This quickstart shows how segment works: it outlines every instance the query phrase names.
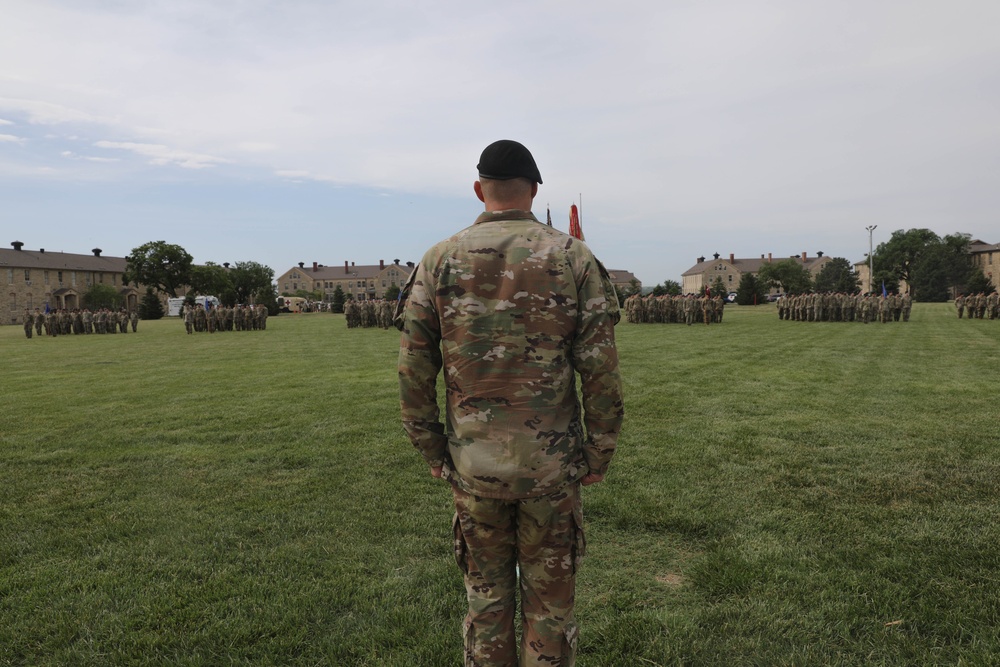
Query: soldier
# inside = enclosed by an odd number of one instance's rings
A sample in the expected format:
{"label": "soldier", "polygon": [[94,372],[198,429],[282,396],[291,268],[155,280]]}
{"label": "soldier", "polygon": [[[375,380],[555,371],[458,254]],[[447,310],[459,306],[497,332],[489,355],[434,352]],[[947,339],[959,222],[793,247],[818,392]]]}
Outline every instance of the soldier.
{"label": "soldier", "polygon": [[1000,295],[994,290],[987,298],[987,310],[988,318],[991,320],[997,319],[1000,315]]}
{"label": "soldier", "polygon": [[34,317],[30,310],[26,308],[24,312],[23,321],[23,325],[24,331],[26,338],[31,339],[33,334]]}
{"label": "soldier", "polygon": [[958,294],[955,299],[955,304],[959,320],[962,319],[965,302],[965,300],[962,294]]}
{"label": "soldier", "polygon": [[193,307],[186,304],[182,306],[183,315],[183,319],[187,335],[188,334],[192,334],[194,330],[194,316]]}
{"label": "soldier", "polygon": [[134,309],[130,312],[129,316],[132,332],[135,333],[137,329],[137,325],[139,320],[138,311]]}
{"label": "soldier", "polygon": [[902,297],[902,317],[904,322],[908,322],[912,306],[912,299],[908,291]]}
{"label": "soldier", "polygon": [[34,311],[33,317],[35,330],[35,335],[40,336],[42,335],[42,333],[44,322],[44,316],[37,307]]}
{"label": "soldier", "polygon": [[[618,318],[618,302],[607,272],[583,243],[538,221],[529,210],[541,179],[529,151],[518,143],[506,141],[493,144],[483,152],[474,189],[486,208],[473,225],[431,248],[410,276],[394,318],[402,331],[399,367],[401,407],[404,429],[429,466],[431,475],[450,481],[456,508],[455,555],[464,576],[469,606],[464,626],[465,666],[545,665],[565,667],[574,664],[578,633],[574,612],[575,573],[584,550],[579,487],[603,480],[614,452],[623,414],[621,388],[613,326]],[[441,422],[434,388],[442,367],[446,369],[447,426]],[[515,643],[515,601],[520,588],[522,633],[520,664]],[[585,413],[582,419],[574,376],[579,372]],[[496,326],[502,320],[515,326]]]}

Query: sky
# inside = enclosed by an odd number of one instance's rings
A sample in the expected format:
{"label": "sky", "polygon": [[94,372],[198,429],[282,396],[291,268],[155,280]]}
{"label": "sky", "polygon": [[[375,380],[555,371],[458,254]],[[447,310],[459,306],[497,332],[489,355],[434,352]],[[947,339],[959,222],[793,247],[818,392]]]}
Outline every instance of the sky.
{"label": "sky", "polygon": [[480,152],[495,139],[515,139],[531,149],[543,178],[533,211],[566,231],[570,204],[580,204],[587,244],[610,269],[632,271],[647,287],[680,277],[700,257],[823,254],[863,262],[871,233],[875,247],[898,229],[929,228],[940,235],[965,232],[988,243],[1000,242],[1000,6],[996,0],[739,0],[424,2],[373,0],[5,0],[0,28],[0,233],[0,246],[19,240],[28,249],[122,256],[153,239],[183,246],[197,263],[259,261],[280,274],[295,265],[417,261],[432,244],[471,224],[483,207],[472,191]]}

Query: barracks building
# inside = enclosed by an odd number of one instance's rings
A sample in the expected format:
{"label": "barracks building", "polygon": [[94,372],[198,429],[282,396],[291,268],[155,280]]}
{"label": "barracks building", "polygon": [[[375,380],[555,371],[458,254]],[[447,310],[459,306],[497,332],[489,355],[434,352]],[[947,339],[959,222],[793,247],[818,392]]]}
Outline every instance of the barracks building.
{"label": "barracks building", "polygon": [[[774,259],[771,253],[755,258],[736,258],[731,253],[728,259],[721,258],[720,253],[715,253],[712,260],[700,256],[695,264],[682,275],[682,292],[686,294],[701,294],[719,279],[726,285],[729,292],[735,292],[744,274],[756,275],[765,264],[784,260],[785,258]],[[800,254],[789,257],[805,267],[814,279],[831,258],[823,256],[822,251],[810,258],[805,251]]]}
{"label": "barracks building", "polygon": [[345,297],[351,297],[357,301],[380,299],[391,286],[402,288],[415,268],[413,261],[401,264],[399,259],[388,265],[382,259],[378,265],[357,265],[353,262],[344,262],[343,266],[326,266],[313,262],[311,268],[306,268],[304,261],[277,277],[277,290],[280,295],[290,296],[299,290],[323,293],[323,301],[331,301],[336,289],[339,285]]}
{"label": "barracks building", "polygon": [[137,309],[140,297],[139,286],[126,284],[123,278],[126,264],[125,258],[101,256],[102,250],[98,248],[92,250],[90,255],[23,249],[24,243],[17,241],[11,243],[12,249],[0,248],[0,286],[7,302],[0,307],[0,321],[4,324],[22,324],[25,309],[67,309],[83,308],[82,297],[93,284],[105,284],[117,289],[123,298],[123,306],[130,311]]}

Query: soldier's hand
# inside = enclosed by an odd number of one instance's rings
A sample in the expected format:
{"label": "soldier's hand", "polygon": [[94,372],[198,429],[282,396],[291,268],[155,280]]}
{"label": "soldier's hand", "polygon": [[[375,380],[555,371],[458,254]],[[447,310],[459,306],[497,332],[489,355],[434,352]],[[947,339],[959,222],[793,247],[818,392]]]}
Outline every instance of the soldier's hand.
{"label": "soldier's hand", "polygon": [[433,478],[442,478],[442,466],[437,467],[431,467],[430,471]]}
{"label": "soldier's hand", "polygon": [[586,486],[603,481],[605,475],[600,475],[596,473],[589,473],[581,479],[581,485]]}

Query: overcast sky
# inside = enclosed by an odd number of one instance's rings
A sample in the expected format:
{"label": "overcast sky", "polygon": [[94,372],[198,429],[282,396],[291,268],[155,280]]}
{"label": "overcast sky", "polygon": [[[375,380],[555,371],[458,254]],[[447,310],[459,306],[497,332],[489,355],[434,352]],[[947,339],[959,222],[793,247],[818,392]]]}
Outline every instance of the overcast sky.
{"label": "overcast sky", "polygon": [[159,239],[184,246],[198,263],[254,260],[282,273],[297,262],[331,264],[418,260],[429,245],[470,224],[481,209],[472,190],[480,151],[497,138],[517,139],[532,149],[544,180],[533,210],[542,221],[548,204],[556,227],[567,230],[569,205],[582,197],[582,224],[588,243],[609,268],[632,270],[647,286],[679,278],[700,256],[823,253],[863,261],[872,223],[876,246],[897,229],[928,227],[941,235],[964,231],[989,243],[1000,242],[1000,3],[995,0],[773,0],[454,2],[298,0],[5,0],[0,30],[0,240],[48,250],[125,256],[136,245]]}

